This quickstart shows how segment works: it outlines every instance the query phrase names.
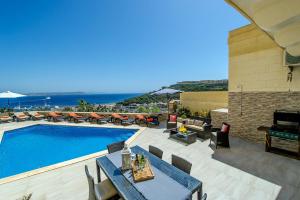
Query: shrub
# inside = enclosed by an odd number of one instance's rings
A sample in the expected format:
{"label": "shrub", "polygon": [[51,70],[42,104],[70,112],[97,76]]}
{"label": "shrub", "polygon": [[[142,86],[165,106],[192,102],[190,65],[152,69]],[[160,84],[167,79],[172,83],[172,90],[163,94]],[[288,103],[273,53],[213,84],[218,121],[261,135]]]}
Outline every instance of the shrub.
{"label": "shrub", "polygon": [[137,112],[142,113],[148,113],[147,107],[146,109],[144,106],[140,106],[137,108]]}
{"label": "shrub", "polygon": [[182,107],[178,109],[178,115],[182,117],[184,114],[186,117],[190,117],[191,116],[191,112],[188,108]]}

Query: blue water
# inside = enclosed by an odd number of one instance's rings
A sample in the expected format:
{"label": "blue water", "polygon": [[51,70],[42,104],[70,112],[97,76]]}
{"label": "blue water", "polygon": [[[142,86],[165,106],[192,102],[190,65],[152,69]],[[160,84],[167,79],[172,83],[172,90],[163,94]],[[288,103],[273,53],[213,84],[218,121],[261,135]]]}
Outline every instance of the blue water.
{"label": "blue water", "polygon": [[[128,94],[87,94],[65,95],[56,95],[34,96],[28,96],[20,98],[14,99],[10,99],[10,103],[11,107],[19,106],[19,102],[21,107],[34,107],[43,106],[46,104],[51,107],[58,106],[62,107],[63,106],[73,106],[78,105],[78,101],[82,99],[90,103],[95,104],[101,104],[114,103],[119,102],[132,97],[138,96],[141,94],[135,93],[132,93]],[[7,107],[7,99],[0,99],[0,107]],[[50,99],[46,100],[47,97],[50,97]]]}
{"label": "blue water", "polygon": [[49,125],[36,125],[32,126],[5,132],[5,133],[0,144],[0,178],[2,178],[14,175],[54,164],[90,154],[106,149],[106,145],[119,141],[126,140],[134,134],[138,130],[134,129],[99,128],[89,127],[71,126]]}

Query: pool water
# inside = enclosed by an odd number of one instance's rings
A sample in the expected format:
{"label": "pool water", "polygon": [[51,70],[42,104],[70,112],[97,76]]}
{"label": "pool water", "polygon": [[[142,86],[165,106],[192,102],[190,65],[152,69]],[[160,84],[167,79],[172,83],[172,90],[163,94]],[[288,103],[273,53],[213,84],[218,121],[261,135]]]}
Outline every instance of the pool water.
{"label": "pool water", "polygon": [[95,127],[72,126],[50,125],[36,125],[10,131],[6,131],[3,136],[0,146],[0,178],[6,177],[29,171],[58,163],[104,150],[108,144],[128,139],[130,137],[138,130],[136,129],[99,128]]}

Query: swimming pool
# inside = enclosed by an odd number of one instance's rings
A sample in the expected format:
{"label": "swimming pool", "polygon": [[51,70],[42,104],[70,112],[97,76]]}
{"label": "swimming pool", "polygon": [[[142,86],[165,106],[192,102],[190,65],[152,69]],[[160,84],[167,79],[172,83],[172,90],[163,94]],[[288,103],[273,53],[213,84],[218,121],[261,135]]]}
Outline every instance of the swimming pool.
{"label": "swimming pool", "polygon": [[106,149],[106,145],[111,143],[129,139],[132,136],[139,130],[137,129],[102,128],[96,127],[72,126],[50,125],[34,125],[32,126],[26,127],[5,132],[0,145],[0,179],[18,174],[69,160],[101,151]]}

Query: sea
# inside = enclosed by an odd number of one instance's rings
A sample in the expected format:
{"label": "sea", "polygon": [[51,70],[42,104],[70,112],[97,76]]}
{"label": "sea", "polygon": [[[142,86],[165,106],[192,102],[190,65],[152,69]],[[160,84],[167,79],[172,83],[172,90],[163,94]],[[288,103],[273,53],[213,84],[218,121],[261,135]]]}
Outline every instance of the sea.
{"label": "sea", "polygon": [[[125,94],[73,94],[61,95],[63,94],[57,95],[50,95],[44,94],[46,95],[33,96],[29,95],[25,97],[9,99],[9,108],[30,109],[40,107],[61,107],[76,106],[80,100],[84,100],[92,104],[111,104],[123,101],[124,100],[141,95],[140,93],[129,93]],[[0,99],[0,108],[8,108],[8,99]]]}

